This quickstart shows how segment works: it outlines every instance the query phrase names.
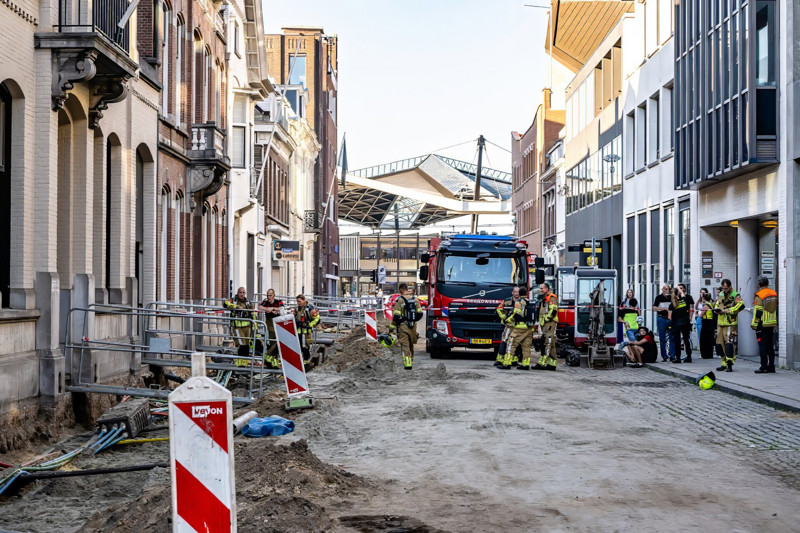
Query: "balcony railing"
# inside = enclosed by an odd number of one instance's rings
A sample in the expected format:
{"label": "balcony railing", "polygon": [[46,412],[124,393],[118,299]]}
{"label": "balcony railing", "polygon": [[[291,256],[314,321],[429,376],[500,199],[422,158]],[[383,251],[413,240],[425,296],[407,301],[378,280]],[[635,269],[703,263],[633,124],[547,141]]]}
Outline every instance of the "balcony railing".
{"label": "balcony railing", "polygon": [[129,23],[122,30],[117,25],[129,7],[129,2],[125,0],[60,0],[58,30],[62,33],[99,33],[103,35],[110,41],[128,53],[130,46]]}
{"label": "balcony railing", "polygon": [[215,159],[228,163],[228,158],[225,153],[225,132],[217,129],[215,123],[210,123],[193,125],[191,129],[191,151],[194,157],[206,159]]}

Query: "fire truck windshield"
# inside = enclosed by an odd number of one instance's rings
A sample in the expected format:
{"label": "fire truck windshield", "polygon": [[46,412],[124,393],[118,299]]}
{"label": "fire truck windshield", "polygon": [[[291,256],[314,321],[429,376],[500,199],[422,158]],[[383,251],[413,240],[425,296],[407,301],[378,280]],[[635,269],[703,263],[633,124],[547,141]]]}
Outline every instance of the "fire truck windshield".
{"label": "fire truck windshield", "polygon": [[508,255],[504,256],[478,257],[474,255],[459,255],[445,254],[443,260],[439,263],[438,282],[446,284],[474,286],[496,285],[501,286],[526,285],[526,265],[524,256],[516,256]]}

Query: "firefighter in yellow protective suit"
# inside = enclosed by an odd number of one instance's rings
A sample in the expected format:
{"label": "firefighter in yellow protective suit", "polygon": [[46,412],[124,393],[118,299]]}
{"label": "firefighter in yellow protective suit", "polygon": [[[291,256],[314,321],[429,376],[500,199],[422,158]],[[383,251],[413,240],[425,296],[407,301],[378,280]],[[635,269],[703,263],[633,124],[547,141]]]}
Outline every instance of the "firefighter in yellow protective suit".
{"label": "firefighter in yellow protective suit", "polygon": [[542,283],[540,286],[540,291],[543,296],[540,303],[539,314],[539,322],[544,338],[544,347],[543,352],[534,368],[538,370],[548,370],[555,371],[557,366],[558,359],[557,358],[556,333],[558,321],[558,300],[556,295],[551,291],[548,283]]}
{"label": "firefighter in yellow protective suit", "polygon": [[519,287],[514,287],[512,291],[512,296],[501,302],[496,309],[496,311],[502,323],[505,327],[501,339],[501,345],[498,351],[494,367],[503,367],[509,338],[512,328],[506,324],[509,315],[513,310],[514,303],[519,297]]}
{"label": "firefighter in yellow protective suit", "polygon": [[390,332],[397,332],[397,342],[401,345],[403,367],[406,369],[411,369],[413,365],[414,349],[414,345],[419,338],[418,332],[416,330],[416,324],[422,317],[422,309],[420,304],[413,296],[406,283],[399,284],[399,295],[395,302],[393,310],[393,318],[390,327]]}
{"label": "firefighter in yellow protective suit", "polygon": [[527,310],[527,289],[523,287],[518,289],[520,297],[514,303],[513,309],[509,314],[505,322],[507,326],[511,328],[507,343],[507,349],[504,357],[502,369],[510,369],[512,365],[518,345],[521,350],[521,358],[530,362],[530,354],[533,331],[528,323]]}
{"label": "firefighter in yellow protective suit", "polygon": [[769,288],[769,280],[762,276],[758,278],[759,289],[754,298],[754,310],[751,328],[756,331],[756,335],[759,346],[760,362],[760,369],[753,371],[758,374],[775,373],[774,331],[777,325],[778,295],[775,291]]}
{"label": "firefighter in yellow protective suit", "polygon": [[721,285],[721,292],[715,304],[714,311],[718,316],[716,344],[722,348],[722,364],[716,371],[723,371],[732,372],[734,363],[736,359],[737,331],[737,316],[744,308],[744,304],[740,295],[732,289],[732,285],[729,279],[723,279]]}
{"label": "firefighter in yellow protective suit", "polygon": [[278,346],[274,324],[274,319],[284,313],[284,302],[275,298],[275,291],[272,289],[268,289],[266,298],[258,305],[258,310],[265,313],[265,319],[268,338],[266,339],[267,349],[263,356],[265,361],[271,368],[281,368]]}
{"label": "firefighter in yellow protective suit", "polygon": [[296,297],[297,303],[297,308],[293,312],[297,329],[298,337],[300,341],[304,365],[309,364],[311,354],[310,350],[314,341],[312,332],[319,322],[320,317],[318,312],[314,306],[308,303],[304,295],[301,294]]}
{"label": "firefighter in yellow protective suit", "polygon": [[[231,310],[233,338],[234,344],[238,349],[238,354],[240,357],[249,356],[252,349],[254,325],[252,321],[256,319],[257,315],[254,309],[254,305],[247,299],[246,290],[243,286],[238,288],[236,297],[230,299],[222,303],[224,307]],[[235,359],[235,366],[245,367],[249,365],[248,359]]]}

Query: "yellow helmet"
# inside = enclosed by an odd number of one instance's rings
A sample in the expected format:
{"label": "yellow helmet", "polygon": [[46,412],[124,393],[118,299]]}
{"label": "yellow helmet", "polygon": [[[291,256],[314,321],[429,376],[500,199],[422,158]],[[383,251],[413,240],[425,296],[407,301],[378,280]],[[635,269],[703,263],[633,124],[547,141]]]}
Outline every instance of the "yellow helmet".
{"label": "yellow helmet", "polygon": [[697,383],[701,389],[706,390],[712,389],[715,385],[715,380],[716,376],[715,376],[714,372],[708,372],[708,373],[698,378]]}
{"label": "yellow helmet", "polygon": [[381,345],[388,348],[393,346],[396,340],[394,336],[386,334],[378,335],[377,339]]}

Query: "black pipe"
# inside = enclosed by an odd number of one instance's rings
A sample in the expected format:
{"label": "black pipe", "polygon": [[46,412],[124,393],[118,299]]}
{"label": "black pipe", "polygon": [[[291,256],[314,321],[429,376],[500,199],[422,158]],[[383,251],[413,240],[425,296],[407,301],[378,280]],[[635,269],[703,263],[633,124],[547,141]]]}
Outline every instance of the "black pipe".
{"label": "black pipe", "polygon": [[165,462],[148,464],[128,466],[93,469],[70,471],[47,471],[26,473],[21,475],[18,479],[18,481],[59,478],[65,477],[86,476],[129,472],[150,470],[156,468],[169,468],[171,463]]}
{"label": "black pipe", "polygon": [[163,374],[165,378],[171,381],[174,381],[180,384],[181,384],[185,383],[185,379],[182,378],[170,372],[164,371]]}

